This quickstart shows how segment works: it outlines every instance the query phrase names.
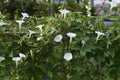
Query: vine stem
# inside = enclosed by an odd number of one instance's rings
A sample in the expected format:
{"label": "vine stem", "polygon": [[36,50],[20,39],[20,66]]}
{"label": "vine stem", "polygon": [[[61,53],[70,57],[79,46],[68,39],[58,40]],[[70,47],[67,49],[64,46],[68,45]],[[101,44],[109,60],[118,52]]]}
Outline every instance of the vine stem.
{"label": "vine stem", "polygon": [[99,7],[96,14],[97,14],[97,16],[103,7],[106,1],[107,0],[103,0],[103,2]]}
{"label": "vine stem", "polygon": [[69,68],[67,64],[67,80],[69,80],[69,69],[68,71]]}
{"label": "vine stem", "polygon": [[68,64],[66,66],[67,72],[67,76],[66,74],[67,80],[70,80],[71,77],[70,76],[69,66],[69,62],[65,63]]}

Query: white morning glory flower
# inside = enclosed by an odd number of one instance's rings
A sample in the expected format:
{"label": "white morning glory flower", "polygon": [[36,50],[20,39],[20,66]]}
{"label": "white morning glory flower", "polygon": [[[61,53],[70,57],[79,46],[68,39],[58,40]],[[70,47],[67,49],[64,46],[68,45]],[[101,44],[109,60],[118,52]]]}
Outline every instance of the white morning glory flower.
{"label": "white morning glory flower", "polygon": [[77,34],[70,32],[69,33],[68,31],[67,36],[70,37],[70,44],[72,42],[72,38],[77,36],[75,35]]}
{"label": "white morning glory flower", "polygon": [[43,26],[44,26],[46,25],[37,25],[39,26],[35,26],[40,29],[41,33],[42,31]]}
{"label": "white morning glory flower", "polygon": [[16,21],[19,25],[19,30],[21,30],[21,27],[22,23],[26,22],[22,20],[16,20]]}
{"label": "white morning glory flower", "polygon": [[54,38],[55,43],[56,42],[61,42],[62,38],[62,35],[60,34],[58,35]]}
{"label": "white morning glory flower", "polygon": [[96,42],[97,42],[100,36],[105,34],[99,31],[95,31],[95,32],[97,35]]}
{"label": "white morning glory flower", "polygon": [[29,32],[29,39],[33,33],[34,35],[35,33],[36,32],[29,30],[28,30]]}
{"label": "white morning glory flower", "polygon": [[82,48],[83,48],[86,42],[84,41],[86,40],[82,40],[81,42],[82,44]]}
{"label": "white morning glory flower", "polygon": [[18,60],[19,62],[21,58],[19,57],[13,57],[12,60],[16,62],[16,67],[18,64]]}
{"label": "white morning glory flower", "polygon": [[64,59],[67,61],[69,61],[73,59],[72,53],[65,53],[64,55]]}
{"label": "white morning glory flower", "polygon": [[37,41],[40,41],[42,38],[43,37],[37,37]]}
{"label": "white morning glory flower", "polygon": [[107,48],[106,46],[107,50],[112,43],[109,41],[107,43]]}
{"label": "white morning glory flower", "polygon": [[23,20],[28,17],[30,16],[26,13],[21,13],[23,17],[22,20]]}
{"label": "white morning glory flower", "polygon": [[23,53],[19,53],[20,58],[25,58],[25,55]]}
{"label": "white morning glory flower", "polygon": [[52,29],[51,33],[57,32],[57,30],[56,29],[52,27]]}
{"label": "white morning glory flower", "polygon": [[66,14],[70,12],[71,11],[64,9],[63,9],[59,10],[59,11],[64,18],[66,18]]}
{"label": "white morning glory flower", "polygon": [[4,57],[0,57],[0,63],[4,60],[6,59]]}
{"label": "white morning glory flower", "polygon": [[5,23],[1,21],[0,22],[0,26],[2,26],[6,24],[7,23]]}

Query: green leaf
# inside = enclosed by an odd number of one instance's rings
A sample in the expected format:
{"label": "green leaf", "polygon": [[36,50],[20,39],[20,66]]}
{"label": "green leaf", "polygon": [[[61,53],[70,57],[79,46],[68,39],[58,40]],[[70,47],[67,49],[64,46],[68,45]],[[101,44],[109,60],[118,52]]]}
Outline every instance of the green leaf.
{"label": "green leaf", "polygon": [[51,79],[53,77],[53,73],[50,71],[48,71],[48,75]]}
{"label": "green leaf", "polygon": [[82,50],[80,52],[81,56],[86,56],[86,51]]}

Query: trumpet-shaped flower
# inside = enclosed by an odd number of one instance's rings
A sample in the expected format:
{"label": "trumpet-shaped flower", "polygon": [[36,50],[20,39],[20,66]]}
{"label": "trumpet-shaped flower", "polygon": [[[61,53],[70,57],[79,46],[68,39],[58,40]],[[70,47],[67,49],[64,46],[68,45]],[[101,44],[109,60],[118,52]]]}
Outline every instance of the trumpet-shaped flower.
{"label": "trumpet-shaped flower", "polygon": [[64,9],[63,9],[59,10],[59,11],[64,18],[66,18],[66,14],[70,12],[71,11]]}
{"label": "trumpet-shaped flower", "polygon": [[42,31],[43,26],[44,26],[46,25],[37,25],[39,26],[35,26],[40,29],[41,33]]}
{"label": "trumpet-shaped flower", "polygon": [[64,59],[67,61],[69,61],[73,59],[72,53],[65,53],[64,55]]}
{"label": "trumpet-shaped flower", "polygon": [[26,13],[21,13],[23,17],[22,20],[23,20],[28,17],[30,16]]}
{"label": "trumpet-shaped flower", "polygon": [[4,60],[6,59],[4,57],[0,57],[0,63]]}
{"label": "trumpet-shaped flower", "polygon": [[12,60],[16,62],[16,67],[18,64],[18,60],[19,62],[21,58],[19,57],[13,57]]}
{"label": "trumpet-shaped flower", "polygon": [[21,58],[19,57],[13,57],[12,60],[16,62],[20,61]]}
{"label": "trumpet-shaped flower", "polygon": [[22,20],[16,20],[16,21],[19,25],[19,30],[21,30],[21,27],[22,23],[26,22]]}
{"label": "trumpet-shaped flower", "polygon": [[42,38],[43,37],[37,37],[37,41],[40,41]]}
{"label": "trumpet-shaped flower", "polygon": [[70,32],[66,34],[68,35],[66,36],[70,37],[70,44],[72,42],[72,38],[77,36],[75,35],[77,34]]}
{"label": "trumpet-shaped flower", "polygon": [[52,27],[52,29],[51,33],[57,32],[57,30],[56,29]]}
{"label": "trumpet-shaped flower", "polygon": [[99,31],[95,31],[96,35],[97,33],[96,43],[97,41],[101,35],[103,35],[105,34]]}
{"label": "trumpet-shaped flower", "polygon": [[36,32],[29,30],[28,30],[29,32],[29,39],[33,33],[34,35],[35,33]]}
{"label": "trumpet-shaped flower", "polygon": [[86,42],[84,41],[86,40],[82,40],[81,42],[82,44],[82,48],[83,48]]}
{"label": "trumpet-shaped flower", "polygon": [[6,24],[7,23],[5,23],[1,21],[0,22],[0,26],[2,26]]}
{"label": "trumpet-shaped flower", "polygon": [[19,53],[20,58],[25,58],[25,55],[23,53]]}
{"label": "trumpet-shaped flower", "polygon": [[60,34],[58,35],[54,38],[55,43],[56,42],[61,42],[62,38],[62,35]]}

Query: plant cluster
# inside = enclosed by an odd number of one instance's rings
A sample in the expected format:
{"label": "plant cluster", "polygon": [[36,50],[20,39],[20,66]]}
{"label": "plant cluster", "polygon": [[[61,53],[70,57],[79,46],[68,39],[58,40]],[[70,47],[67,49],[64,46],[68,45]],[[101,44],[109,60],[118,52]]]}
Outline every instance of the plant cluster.
{"label": "plant cluster", "polygon": [[[117,17],[106,15],[108,16],[91,16],[83,15],[83,13],[75,11],[71,11],[64,8],[62,10],[62,8],[58,10],[57,11],[55,15],[56,16],[43,16],[41,17],[30,15],[26,13],[20,13],[22,17],[17,17],[13,20],[8,20],[8,16],[6,15],[0,14],[0,54],[0,79],[5,80],[119,80],[120,78],[120,63],[119,65],[120,60],[120,56],[119,52],[120,48],[120,18],[118,15]],[[103,21],[107,19],[113,20],[113,23],[110,25],[106,25]]]}

